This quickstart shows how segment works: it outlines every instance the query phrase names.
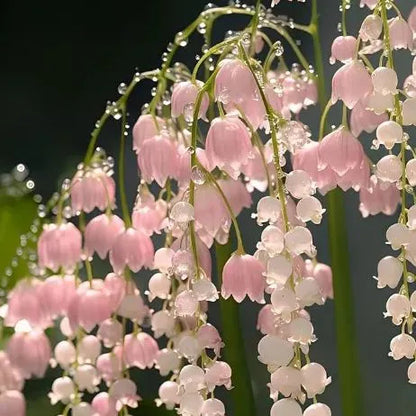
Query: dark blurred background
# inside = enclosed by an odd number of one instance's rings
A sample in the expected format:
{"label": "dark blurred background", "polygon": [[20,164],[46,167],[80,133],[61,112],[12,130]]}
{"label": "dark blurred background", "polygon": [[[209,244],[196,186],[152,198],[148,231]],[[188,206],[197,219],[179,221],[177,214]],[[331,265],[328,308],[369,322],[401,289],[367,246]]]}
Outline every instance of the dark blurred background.
{"label": "dark blurred background", "polygon": [[[48,0],[40,2],[2,0],[0,8],[0,51],[2,58],[0,69],[0,140],[2,145],[0,153],[0,172],[7,172],[20,161],[29,167],[37,192],[46,197],[56,189],[59,180],[72,174],[75,166],[82,158],[95,122],[103,112],[106,101],[117,99],[117,87],[120,82],[128,82],[136,70],[143,71],[158,67],[168,42],[203,10],[204,0],[169,1],[165,0],[110,2],[84,1],[60,2]],[[366,414],[370,416],[410,415],[416,411],[415,387],[407,383],[406,371],[409,361],[395,362],[387,356],[390,341],[399,331],[382,316],[389,290],[378,291],[373,277],[378,260],[389,251],[384,242],[385,230],[395,219],[378,216],[363,221],[358,211],[357,194],[349,193],[346,199],[350,242],[350,252],[362,370]],[[334,379],[321,400],[331,405],[334,416],[341,415],[334,332],[333,306],[330,301],[326,306],[311,310],[319,341],[311,347],[311,358],[324,364]],[[245,303],[241,309],[244,315],[247,358],[256,392],[259,415],[267,415],[271,404],[266,385],[268,378],[265,367],[256,361],[259,335],[255,330],[257,306]],[[327,63],[331,41],[336,36],[339,19],[338,1],[320,0],[322,46]],[[288,15],[305,24],[308,20],[309,6],[282,0],[275,12]],[[132,96],[129,109],[132,124],[142,107],[150,98],[150,84],[143,84]],[[113,156],[118,146],[118,133],[110,123],[100,139],[100,144]],[[245,225],[243,232],[252,251],[260,231],[248,213],[242,219]],[[328,261],[325,224],[316,229],[316,241],[322,261]],[[128,182],[131,202],[138,182],[134,158],[132,154],[128,160]],[[355,31],[364,14],[357,6],[358,0],[353,0],[353,10],[348,15],[348,26]],[[219,40],[229,26],[236,29],[245,19],[221,18],[217,26]],[[180,58],[192,65],[202,43],[197,40],[193,52],[181,52]],[[139,393],[156,396],[156,385],[147,378]],[[37,382],[31,382],[27,390],[31,401],[42,393],[37,387]],[[318,112],[312,109],[304,118],[316,128]],[[28,415],[52,415],[59,413],[45,409],[41,412],[29,406]],[[311,59],[311,44],[307,38],[299,38],[306,55]],[[399,61],[406,73],[410,72],[410,62],[408,58]],[[413,2],[402,0],[404,15],[408,14]],[[326,65],[328,83],[335,68]],[[217,5],[225,5],[226,1],[218,0]],[[333,121],[339,120],[334,110]]]}

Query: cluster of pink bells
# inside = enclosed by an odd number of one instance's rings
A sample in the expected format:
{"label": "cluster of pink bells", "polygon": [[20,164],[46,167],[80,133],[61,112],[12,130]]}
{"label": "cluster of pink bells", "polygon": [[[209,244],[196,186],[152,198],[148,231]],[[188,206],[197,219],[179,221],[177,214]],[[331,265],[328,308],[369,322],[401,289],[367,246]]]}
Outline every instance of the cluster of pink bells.
{"label": "cluster of pink bells", "polygon": [[[401,48],[413,49],[413,34],[416,30],[416,11],[407,22],[399,15],[383,23],[382,2],[365,1],[361,2],[375,11],[364,19],[358,38],[340,35],[333,43],[331,61],[343,63],[332,79],[332,105],[341,100],[350,111],[350,123],[345,123],[318,141],[311,140],[308,128],[299,119],[300,111],[318,101],[314,74],[301,70],[261,72],[237,38],[233,50],[216,64],[212,91],[200,93],[205,83],[187,78],[174,83],[170,99],[170,117],[162,116],[162,112],[141,115],[133,128],[133,146],[142,180],[131,217],[122,219],[112,212],[116,203],[116,183],[99,163],[84,166],[74,177],[64,203],[69,204],[75,217],[103,211],[79,227],[57,215],[57,221],[45,225],[38,241],[38,262],[42,275],[21,280],[9,295],[7,306],[1,309],[5,325],[15,329],[0,357],[0,416],[24,416],[26,403],[21,392],[26,379],[44,376],[48,366],[59,366],[64,374],[53,382],[49,396],[52,404],[61,403],[75,416],[124,416],[141,401],[135,383],[130,379],[129,368],[156,368],[167,380],[160,385],[157,403],[184,416],[225,416],[225,405],[213,395],[216,387],[232,388],[232,370],[221,358],[222,341],[218,330],[207,321],[208,303],[218,301],[218,291],[212,280],[211,248],[215,242],[225,244],[237,216],[252,205],[251,194],[255,189],[263,193],[254,216],[264,227],[254,255],[247,254],[239,239],[237,251],[228,259],[222,272],[221,296],[241,302],[246,297],[264,305],[258,316],[258,328],[263,335],[258,345],[258,357],[270,373],[271,416],[331,416],[330,408],[316,399],[330,381],[323,366],[309,359],[309,346],[316,338],[307,308],[333,297],[331,267],[318,262],[308,222],[319,224],[325,211],[315,193],[317,189],[323,194],[336,187],[359,191],[362,216],[394,213],[400,201],[400,194],[416,184],[416,158],[405,158],[407,136],[402,127],[416,124],[416,64],[403,86],[404,101],[400,102],[397,89],[398,79],[390,60],[374,69],[358,57]],[[387,256],[378,265],[378,286],[395,288],[403,278],[406,284],[387,301],[387,313],[402,332],[391,341],[392,358],[414,358],[416,346],[410,323],[416,310],[416,295],[409,293],[407,263],[416,264],[416,209],[403,207],[401,218],[386,233],[392,249],[402,251],[399,257]],[[78,271],[83,261],[88,271],[94,256],[109,260],[112,270],[104,279],[91,277],[82,282]],[[372,166],[358,138],[363,131],[377,133],[373,148],[385,147],[390,152]],[[159,299],[159,310],[151,310],[131,275],[145,268],[153,270],[145,295],[150,303]],[[44,331],[57,323],[64,338],[53,347]],[[197,118],[206,134],[197,132],[204,146],[192,148],[195,131],[188,129]],[[165,233],[165,246],[155,250],[151,236]],[[156,199],[147,185],[155,182],[162,190]],[[219,106],[219,116],[208,118],[209,106]],[[409,366],[409,382],[416,382],[416,367]],[[260,130],[270,141],[254,140]],[[150,319],[151,335],[142,329]],[[294,169],[282,172],[289,160]],[[402,149],[398,155],[393,154],[397,144]]]}

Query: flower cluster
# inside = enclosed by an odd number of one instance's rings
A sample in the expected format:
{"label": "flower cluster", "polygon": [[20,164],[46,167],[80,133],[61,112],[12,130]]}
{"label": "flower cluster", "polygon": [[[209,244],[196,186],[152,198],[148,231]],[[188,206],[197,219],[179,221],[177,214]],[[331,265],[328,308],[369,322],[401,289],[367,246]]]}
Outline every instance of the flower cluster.
{"label": "flower cluster", "polygon": [[[366,6],[373,12],[363,20],[357,37],[347,36],[345,32],[334,41],[332,48],[332,59],[342,61],[343,65],[333,77],[332,102],[342,100],[344,107],[344,116],[350,109],[351,139],[348,145],[344,138],[343,149],[352,164],[359,160],[358,154],[362,152],[362,146],[353,136],[358,138],[362,132],[374,133],[373,150],[385,149],[387,154],[381,157],[374,166],[369,164],[366,156],[362,159],[367,166],[366,171],[372,170],[372,177],[360,186],[360,209],[364,217],[382,212],[389,215],[394,213],[398,204],[402,203],[398,222],[389,227],[386,234],[387,242],[398,255],[383,257],[378,264],[377,281],[377,288],[388,287],[392,289],[399,287],[399,293],[392,294],[386,304],[386,317],[391,317],[393,324],[401,327],[400,334],[391,340],[389,356],[396,360],[404,358],[414,360],[416,351],[416,342],[411,335],[414,322],[415,298],[410,290],[410,285],[414,280],[414,276],[410,269],[416,265],[415,259],[413,212],[414,207],[408,204],[409,197],[414,197],[413,187],[416,183],[414,151],[409,142],[408,126],[415,125],[414,108],[414,62],[412,73],[404,80],[402,89],[399,89],[399,81],[394,62],[394,51],[401,49],[413,51],[416,9],[412,11],[407,22],[393,2],[382,0],[362,2],[362,6]],[[416,383],[416,365],[413,361],[409,368],[408,374],[410,383]],[[372,57],[381,54],[376,66],[372,65]],[[346,116],[342,130],[347,131]]]}
{"label": "flower cluster", "polygon": [[[310,314],[304,309],[333,297],[331,268],[316,261],[316,250],[307,223],[320,224],[324,210],[315,192],[324,193],[335,187],[362,189],[362,213],[393,212],[399,196],[388,178],[378,175],[370,179],[370,168],[363,148],[355,136],[386,120],[386,116],[356,114],[355,135],[344,124],[318,142],[311,140],[312,133],[300,119],[302,111],[318,101],[317,77],[297,47],[285,22],[274,17],[257,2],[257,7],[207,7],[194,24],[178,34],[164,55],[161,69],[135,75],[130,85],[119,84],[120,99],[109,104],[93,132],[87,154],[71,180],[65,180],[50,213],[43,215],[43,227],[37,243],[37,267],[9,293],[7,305],[1,310],[5,326],[15,329],[0,357],[0,416],[26,414],[22,392],[24,380],[44,376],[49,366],[61,368],[63,375],[53,381],[49,397],[52,405],[63,404],[63,416],[124,416],[141,401],[132,370],[157,369],[162,377],[170,377],[159,385],[157,404],[185,416],[225,416],[225,404],[216,397],[217,389],[231,389],[233,370],[221,356],[223,344],[219,329],[209,322],[209,305],[222,297],[266,303],[259,315],[259,329],[264,336],[258,344],[259,359],[270,370],[271,415],[331,416],[330,408],[316,399],[330,381],[323,366],[309,360],[309,347],[316,339]],[[130,93],[144,78],[157,82],[150,104],[144,106],[132,129],[132,149],[136,155],[140,181],[132,210],[126,197],[124,155],[129,130],[127,104]],[[333,58],[345,63],[334,79],[333,102],[341,98],[350,109],[361,102],[358,93],[372,95],[372,80],[362,63],[343,50],[343,45],[333,48]],[[237,217],[244,209],[251,208],[255,190],[262,192],[256,215],[258,224],[266,224],[255,254],[247,255]],[[95,146],[105,122],[111,117],[120,122],[120,155],[117,161],[118,183],[114,177],[115,161]],[[233,32],[217,45],[210,44],[212,26],[217,17],[237,13],[250,17],[249,25],[239,32]],[[189,36],[197,29],[205,38],[202,54],[191,72],[184,64],[171,64],[177,50],[187,45]],[[238,242],[216,283],[211,254],[214,246],[232,245],[232,228]],[[268,33],[287,39],[301,62],[288,69],[280,40],[272,41]],[[60,340],[53,345],[44,331],[57,325]],[[351,91],[345,87],[347,77],[357,77],[359,86]],[[97,273],[99,263],[105,263],[109,273]],[[144,282],[144,269],[153,270],[150,279]],[[265,62],[259,59],[267,51]]]}

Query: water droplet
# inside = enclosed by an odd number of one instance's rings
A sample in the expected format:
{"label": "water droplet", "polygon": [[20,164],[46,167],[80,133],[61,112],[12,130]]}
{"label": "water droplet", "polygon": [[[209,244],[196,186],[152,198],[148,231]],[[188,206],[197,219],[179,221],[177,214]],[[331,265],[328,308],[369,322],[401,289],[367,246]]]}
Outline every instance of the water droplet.
{"label": "water droplet", "polygon": [[195,165],[192,169],[191,175],[191,179],[195,184],[200,185],[204,184],[206,181],[206,176],[202,169],[200,167],[196,166]]}
{"label": "water droplet", "polygon": [[118,92],[120,95],[124,95],[126,93],[127,89],[127,85],[123,82],[119,84],[118,88]]}

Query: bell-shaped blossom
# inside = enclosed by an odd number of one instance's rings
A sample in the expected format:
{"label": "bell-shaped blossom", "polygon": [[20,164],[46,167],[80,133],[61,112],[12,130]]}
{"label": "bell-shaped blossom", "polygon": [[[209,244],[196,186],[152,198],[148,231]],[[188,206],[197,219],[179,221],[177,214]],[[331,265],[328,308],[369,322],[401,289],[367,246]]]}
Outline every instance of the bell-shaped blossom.
{"label": "bell-shaped blossom", "polygon": [[[188,333],[181,334],[177,343],[177,350],[180,355],[187,359],[188,362],[195,364],[200,357],[202,352],[202,349],[198,341],[197,337],[192,334]],[[188,322],[192,318],[188,316]]]}
{"label": "bell-shaped blossom", "polygon": [[212,121],[206,140],[206,151],[208,159],[212,164],[217,166],[229,174],[233,179],[237,179],[241,171],[241,167],[247,163],[252,149],[251,141],[249,133],[245,125],[238,117],[232,116],[228,116],[223,118],[217,118]]}
{"label": "bell-shaped blossom", "polygon": [[315,247],[313,246],[312,235],[310,231],[306,228],[301,226],[297,226],[285,233],[285,245],[288,251],[294,255],[299,255],[305,253],[311,255],[315,252]]}
{"label": "bell-shaped blossom", "polygon": [[78,359],[79,363],[95,363],[97,358],[101,352],[101,342],[96,336],[92,335],[86,335],[81,339],[77,345],[78,351]]}
{"label": "bell-shaped blossom", "polygon": [[328,298],[333,299],[334,295],[333,290],[332,271],[330,266],[322,263],[315,263],[310,260],[305,260],[305,269],[306,275],[314,278],[319,285],[321,294],[324,299]]}
{"label": "bell-shaped blossom", "polygon": [[123,358],[127,366],[132,367],[138,367],[139,369],[152,368],[154,365],[159,348],[154,338],[143,332],[136,334],[127,334],[124,339],[123,350]]}
{"label": "bell-shaped blossom", "polygon": [[285,398],[275,402],[272,407],[270,412],[270,416],[302,416],[302,409],[296,400],[292,399]]}
{"label": "bell-shaped blossom", "polygon": [[270,258],[267,262],[266,272],[265,274],[267,283],[269,286],[278,287],[280,288],[284,286],[289,278],[292,274],[293,270],[293,264],[292,260],[282,254]]}
{"label": "bell-shaped blossom", "polygon": [[102,214],[93,218],[87,225],[85,229],[85,243],[84,247],[85,253],[88,257],[92,256],[95,251],[101,259],[105,258],[112,247],[119,234],[124,231],[124,222],[120,217],[113,215]]}
{"label": "bell-shaped blossom", "polygon": [[112,352],[100,355],[97,359],[96,367],[101,378],[108,384],[112,384],[114,381],[119,379],[122,375],[123,364],[121,348],[115,348]]}
{"label": "bell-shaped blossom", "polygon": [[178,294],[175,300],[175,312],[177,316],[193,316],[196,312],[198,310],[199,304],[198,300],[195,294],[192,290],[185,290]]}
{"label": "bell-shaped blossom", "polygon": [[351,126],[351,131],[354,136],[357,137],[364,131],[368,133],[372,132],[383,122],[388,120],[388,117],[386,113],[378,114],[366,108],[366,104],[361,101],[359,101],[354,107],[351,112],[350,122]]}
{"label": "bell-shaped blossom", "polygon": [[271,196],[265,196],[258,201],[257,206],[257,223],[261,224],[269,222],[270,223],[274,223],[278,220],[281,215],[281,204],[280,200]]}
{"label": "bell-shaped blossom", "polygon": [[259,99],[259,94],[256,82],[250,70],[241,60],[235,59],[225,59],[220,62],[220,67],[215,80],[215,99],[226,105],[228,104],[239,105],[245,102]]}
{"label": "bell-shaped blossom", "polygon": [[334,64],[337,60],[341,62],[346,63],[350,62],[354,57],[356,50],[357,39],[352,36],[338,36],[333,42],[331,48],[331,52],[330,63]]}
{"label": "bell-shaped blossom", "polygon": [[109,298],[111,310],[114,312],[118,309],[126,294],[126,291],[129,289],[125,279],[121,276],[114,273],[108,273],[104,280],[104,288]]}
{"label": "bell-shaped blossom", "polygon": [[150,312],[148,306],[144,302],[140,292],[136,289],[133,294],[128,294],[123,298],[117,311],[117,314],[125,318],[129,319],[138,323],[138,324],[142,324],[145,318],[148,317]]}
{"label": "bell-shaped blossom", "polygon": [[185,416],[192,415],[200,415],[202,410],[202,406],[204,405],[204,399],[200,393],[185,393],[180,399],[178,413]]}
{"label": "bell-shaped blossom", "polygon": [[397,258],[390,256],[386,256],[379,261],[377,268],[378,275],[377,278],[378,282],[377,287],[382,288],[388,286],[393,289],[397,287],[402,277],[403,270],[403,266],[401,262]]}
{"label": "bell-shaped blossom", "polygon": [[317,281],[312,277],[308,277],[301,280],[296,284],[295,289],[295,293],[299,303],[301,307],[310,306],[317,304],[321,305],[324,303],[324,299],[322,296],[320,287]]}
{"label": "bell-shaped blossom", "polygon": [[267,304],[263,306],[258,315],[257,324],[257,329],[264,335],[271,334],[275,334],[277,327],[277,318],[273,311],[272,305]]}
{"label": "bell-shaped blossom", "polygon": [[378,92],[374,91],[365,97],[364,101],[365,101],[366,108],[374,112],[375,114],[380,115],[388,111],[393,110],[394,106],[394,96],[391,94],[386,94],[384,95]]}
{"label": "bell-shaped blossom", "polygon": [[93,399],[91,403],[92,408],[95,413],[93,415],[102,416],[117,416],[118,414],[116,407],[116,401],[105,392],[101,392],[96,395]]}
{"label": "bell-shaped blossom", "polygon": [[320,403],[313,403],[304,410],[303,416],[331,416],[332,414],[330,409],[326,404]]}
{"label": "bell-shaped blossom", "polygon": [[392,94],[396,94],[397,90],[398,80],[397,74],[395,70],[387,67],[380,66],[374,70],[371,76],[373,85],[375,91],[384,95]]}
{"label": "bell-shaped blossom", "polygon": [[95,168],[84,172],[80,170],[73,179],[70,190],[71,200],[71,205],[74,212],[83,211],[87,213],[91,212],[96,208],[103,211],[108,207],[113,208],[115,201],[115,180],[106,172],[100,168]]}
{"label": "bell-shaped blossom", "polygon": [[295,153],[293,159],[293,168],[306,171],[309,174],[321,193],[324,194],[337,186],[337,177],[334,171],[328,165],[326,168],[322,168],[320,161],[320,143],[311,140],[309,143]]}
{"label": "bell-shaped blossom", "polygon": [[161,376],[167,376],[171,372],[175,372],[180,368],[181,360],[180,356],[178,352],[171,349],[165,348],[157,352],[155,360],[156,368],[158,369]]}
{"label": "bell-shaped blossom", "polygon": [[359,31],[360,38],[364,41],[373,41],[379,39],[382,32],[383,24],[381,17],[375,14],[370,15],[366,16],[363,22]]}
{"label": "bell-shaped blossom", "polygon": [[390,43],[392,48],[397,49],[407,49],[412,50],[413,44],[413,34],[411,29],[407,22],[403,18],[398,16],[389,20]]}
{"label": "bell-shaped blossom", "polygon": [[137,395],[137,389],[136,385],[132,380],[128,379],[119,379],[112,384],[109,390],[109,396],[116,400],[116,408],[119,412],[123,407],[123,406],[127,406],[135,409],[138,405],[138,401],[141,400],[141,397]]}
{"label": "bell-shaped blossom", "polygon": [[[195,110],[196,100],[200,90],[204,84],[199,80],[194,83],[190,81],[182,81],[174,85],[171,100],[171,113],[172,117],[176,118],[183,114],[186,121],[193,121],[193,114]],[[209,97],[206,91],[203,95],[198,116],[204,119],[209,105]]]}
{"label": "bell-shaped blossom", "polygon": [[167,202],[161,199],[155,200],[152,194],[145,192],[138,200],[135,205],[132,214],[132,221],[134,228],[140,230],[150,236],[161,231],[166,224],[167,208]]}
{"label": "bell-shaped blossom", "polygon": [[416,351],[416,343],[415,339],[411,336],[407,334],[401,333],[403,334],[398,335],[391,340],[390,347],[390,351],[388,355],[392,357],[395,360],[399,360],[405,357],[409,359],[413,359]]}
{"label": "bell-shaped blossom", "polygon": [[33,327],[43,329],[51,325],[51,318],[48,312],[49,312],[44,306],[41,293],[43,284],[40,280],[32,278],[33,279],[24,279],[18,282],[8,296],[8,302],[7,313],[4,322],[6,326],[14,326],[21,320],[26,320]]}
{"label": "bell-shaped blossom", "polygon": [[402,109],[403,125],[416,125],[416,98],[408,98],[403,102]]}
{"label": "bell-shaped blossom", "polygon": [[309,196],[315,192],[315,188],[311,178],[309,174],[302,170],[292,170],[286,177],[285,185],[289,193],[295,198],[300,199]]}
{"label": "bell-shaped blossom", "polygon": [[332,82],[332,102],[334,103],[340,99],[341,99],[348,108],[351,109],[356,105],[358,101],[362,99],[371,92],[373,88],[370,75],[364,65],[361,61],[353,61],[346,64],[337,71],[334,76]]}
{"label": "bell-shaped blossom", "polygon": [[129,228],[118,235],[110,251],[110,262],[113,268],[116,273],[121,273],[125,267],[129,267],[134,272],[138,272],[143,267],[151,268],[153,260],[154,250],[152,242],[148,236],[141,231],[133,228]]}
{"label": "bell-shaped blossom", "polygon": [[47,395],[50,399],[52,406],[59,402],[65,404],[69,403],[72,397],[75,393],[75,385],[72,379],[67,376],[63,376],[65,377],[56,378],[52,384],[51,392]]}
{"label": "bell-shaped blossom", "polygon": [[15,332],[9,340],[6,347],[6,351],[11,364],[18,369],[23,377],[27,379],[33,377],[43,377],[48,366],[51,355],[51,348],[49,340],[45,334],[41,331],[32,329],[30,332]]}
{"label": "bell-shaped blossom", "polygon": [[296,368],[283,366],[279,368],[271,374],[270,392],[270,396],[273,400],[277,400],[280,393],[285,397],[297,397],[301,392],[301,382],[302,380],[300,370]]}
{"label": "bell-shaped blossom", "polygon": [[323,214],[326,210],[322,208],[321,202],[316,198],[312,196],[307,196],[309,197],[302,198],[298,203],[296,207],[296,213],[300,220],[304,222],[312,221],[315,224],[320,224]]}
{"label": "bell-shaped blossom", "polygon": [[179,386],[176,382],[172,381],[165,381],[160,385],[158,393],[160,398],[155,402],[159,405],[164,404],[168,410],[172,410],[175,406],[175,405],[179,404],[180,397],[179,392]]}
{"label": "bell-shaped blossom", "polygon": [[223,403],[218,399],[213,398],[205,400],[201,408],[201,416],[225,416],[225,407]]}
{"label": "bell-shaped blossom", "polygon": [[55,272],[61,267],[69,271],[74,270],[76,265],[81,259],[81,253],[82,237],[80,231],[71,223],[63,223],[61,224],[51,224],[45,225],[38,241],[38,255],[40,268],[41,267],[49,268]]}
{"label": "bell-shaped blossom", "polygon": [[412,384],[416,384],[416,362],[414,362],[409,365],[407,373],[409,379],[409,383]]}
{"label": "bell-shaped blossom", "polygon": [[394,294],[389,297],[386,303],[386,308],[387,312],[383,313],[385,317],[392,317],[392,322],[396,325],[402,325],[403,319],[407,319],[411,313],[411,307],[409,299],[404,295],[398,294]]}
{"label": "bell-shaped blossom", "polygon": [[296,310],[299,306],[294,292],[290,289],[286,288],[276,288],[272,293],[271,298],[271,302],[273,307],[273,311],[277,314],[282,314],[285,320],[290,320],[291,313]]}
{"label": "bell-shaped blossom", "polygon": [[275,335],[267,335],[261,339],[258,345],[258,349],[259,355],[258,357],[259,361],[267,365],[270,365],[276,368],[288,365],[292,359],[294,355],[293,345],[288,341],[281,338]]}
{"label": "bell-shaped blossom", "polygon": [[158,134],[160,130],[165,128],[165,123],[163,119],[157,116],[154,116],[150,114],[140,115],[134,126],[132,131],[133,137],[133,149],[137,154],[140,151],[145,141],[152,138]]}
{"label": "bell-shaped blossom", "polygon": [[13,390],[22,391],[24,384],[24,380],[19,370],[12,365],[10,361],[6,352],[0,350],[0,391],[4,391]]}
{"label": "bell-shaped blossom", "polygon": [[198,341],[201,347],[207,349],[213,349],[215,354],[219,357],[220,350],[224,345],[222,341],[221,337],[217,329],[213,325],[209,324],[204,324],[198,329],[197,336]]}
{"label": "bell-shaped blossom", "polygon": [[222,275],[222,286],[221,291],[223,298],[228,299],[231,295],[237,302],[241,302],[245,298],[246,294],[253,302],[264,303],[264,297],[265,281],[263,275],[264,271],[264,267],[259,260],[252,256],[245,254],[242,255],[234,253],[227,262],[224,267]]}
{"label": "bell-shaped blossom", "polygon": [[70,275],[63,276],[57,275],[53,275],[44,280],[40,288],[39,297],[41,300],[43,308],[52,319],[60,316],[64,316],[67,314],[69,303],[76,291],[77,277]]}
{"label": "bell-shaped blossom", "polygon": [[416,159],[410,159],[406,164],[405,172],[407,180],[411,186],[415,186],[416,184]]}
{"label": "bell-shaped blossom", "polygon": [[393,121],[385,121],[378,126],[376,131],[376,135],[378,143],[383,145],[389,150],[393,148],[394,144],[402,142],[403,138],[403,129],[401,125]]}
{"label": "bell-shaped blossom", "polygon": [[195,365],[185,365],[181,370],[179,374],[179,379],[178,377],[179,384],[184,391],[188,393],[192,393],[201,390],[206,387],[205,380],[205,374],[202,368]]}
{"label": "bell-shaped blossom", "polygon": [[261,235],[261,242],[257,244],[257,248],[266,250],[270,256],[274,256],[281,253],[284,247],[284,235],[281,228],[273,225],[268,225],[263,231]]}
{"label": "bell-shaped blossom", "polygon": [[338,175],[343,176],[353,169],[360,165],[364,157],[364,151],[362,146],[358,140],[344,127],[340,127],[324,137],[319,146],[319,169],[323,170],[328,167]]}
{"label": "bell-shaped blossom", "polygon": [[383,157],[379,160],[376,166],[376,172],[377,178],[381,180],[386,182],[393,183],[397,182],[401,178],[402,172],[402,165],[401,161],[399,157],[391,154]]}
{"label": "bell-shaped blossom", "polygon": [[314,330],[312,323],[307,319],[299,317],[292,320],[289,325],[289,333],[290,335],[289,340],[292,342],[297,342],[303,345],[307,345],[314,341],[315,341]]}
{"label": "bell-shaped blossom", "polygon": [[96,368],[89,364],[84,364],[76,367],[74,371],[74,381],[80,391],[86,390],[90,393],[93,393],[98,390],[97,387],[101,381]]}
{"label": "bell-shaped blossom", "polygon": [[110,318],[105,320],[100,324],[97,332],[97,336],[101,341],[106,348],[111,348],[122,341],[122,326],[120,322],[115,319]]}
{"label": "bell-shaped blossom", "polygon": [[66,369],[70,367],[76,360],[76,356],[77,354],[76,349],[72,342],[64,340],[60,342],[55,346],[54,351],[54,360],[51,360],[51,364],[53,365],[52,361],[56,362],[61,368]]}
{"label": "bell-shaped blossom", "polygon": [[388,228],[386,232],[386,237],[387,241],[391,246],[393,250],[397,250],[404,246],[408,245],[409,239],[409,229],[403,224],[399,223],[395,223]]}
{"label": "bell-shaped blossom", "polygon": [[150,278],[149,283],[149,292],[147,293],[151,302],[154,298],[164,299],[168,299],[171,289],[171,280],[164,274],[160,273],[156,273]]}
{"label": "bell-shaped blossom", "polygon": [[395,212],[400,201],[400,193],[395,185],[378,180],[376,176],[372,176],[370,179],[370,186],[365,188],[363,186],[360,190],[360,203],[359,208],[363,217],[367,217],[370,215],[376,215],[383,212],[386,215],[391,215]]}
{"label": "bell-shaped blossom", "polygon": [[68,317],[72,328],[75,329],[80,326],[89,332],[97,325],[110,317],[112,312],[109,296],[103,285],[99,284],[100,281],[96,280],[96,287],[89,287],[89,284],[86,282],[78,287],[76,294],[72,298],[68,307]]}
{"label": "bell-shaped blossom", "polygon": [[7,416],[11,415],[16,416],[25,416],[26,412],[26,403],[23,394],[18,391],[14,390],[6,391],[0,394],[0,416]]}
{"label": "bell-shaped blossom", "polygon": [[153,313],[152,318],[152,330],[154,334],[155,338],[159,338],[164,335],[168,336],[168,337],[172,336],[175,332],[175,327],[176,323],[175,318],[171,312],[167,310],[161,310]]}
{"label": "bell-shaped blossom", "polygon": [[326,386],[331,383],[331,377],[328,378],[326,371],[323,366],[317,363],[311,363],[307,364],[301,368],[302,382],[303,387],[307,393],[308,398],[312,398],[318,394],[322,394],[324,391]]}
{"label": "bell-shaped blossom", "polygon": [[232,372],[231,367],[225,362],[221,361],[217,361],[205,369],[205,380],[207,387],[209,391],[214,391],[215,387],[220,386],[224,386],[228,389],[231,389],[232,383],[231,385],[231,380]]}
{"label": "bell-shaped blossom", "polygon": [[168,178],[175,178],[178,170],[178,156],[175,144],[172,138],[165,131],[145,141],[138,155],[138,164],[143,180],[150,184],[154,179],[159,186],[164,187],[165,183]]}

